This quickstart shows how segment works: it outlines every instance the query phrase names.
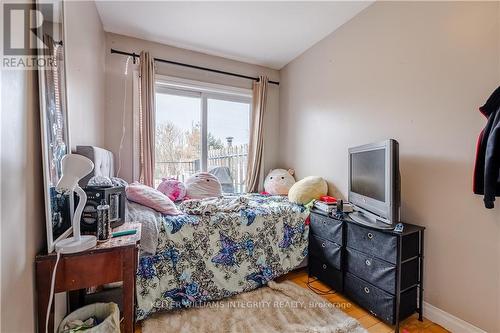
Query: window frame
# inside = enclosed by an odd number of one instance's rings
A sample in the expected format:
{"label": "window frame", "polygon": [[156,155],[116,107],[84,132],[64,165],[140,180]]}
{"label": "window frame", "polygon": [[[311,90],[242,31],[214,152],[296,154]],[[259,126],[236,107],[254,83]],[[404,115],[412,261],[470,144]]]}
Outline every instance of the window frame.
{"label": "window frame", "polygon": [[[251,123],[253,108],[252,93],[251,89],[235,87],[198,81],[191,80],[168,76],[157,75],[155,82],[155,94],[161,93],[175,95],[179,96],[194,97],[200,98],[200,104],[201,144],[201,154],[200,158],[201,164],[201,171],[208,172],[208,99],[216,99],[230,102],[247,103],[249,106],[249,120]],[[155,108],[155,115],[157,111]]]}

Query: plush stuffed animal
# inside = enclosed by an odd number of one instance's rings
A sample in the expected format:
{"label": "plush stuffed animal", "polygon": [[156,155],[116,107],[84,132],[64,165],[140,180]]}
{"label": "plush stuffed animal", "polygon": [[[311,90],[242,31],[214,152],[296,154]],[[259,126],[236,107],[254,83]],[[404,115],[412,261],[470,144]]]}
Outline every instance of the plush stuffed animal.
{"label": "plush stuffed animal", "polygon": [[272,169],[269,173],[265,179],[264,184],[264,188],[266,192],[272,195],[288,195],[289,190],[295,182],[294,173],[293,169],[284,170],[286,169]]}
{"label": "plush stuffed animal", "polygon": [[158,185],[157,190],[161,192],[167,196],[173,201],[179,201],[184,199],[186,195],[186,187],[182,182],[177,180],[173,178],[163,178],[161,183]]}
{"label": "plush stuffed animal", "polygon": [[221,185],[218,179],[213,175],[207,172],[200,172],[188,178],[185,182],[187,193],[187,197],[190,199],[202,199],[210,197],[217,197],[222,195],[222,190]]}
{"label": "plush stuffed animal", "polygon": [[112,187],[113,185],[112,181],[109,177],[98,175],[91,177],[90,180],[88,182],[87,186],[90,187]]}
{"label": "plush stuffed animal", "polygon": [[300,204],[305,204],[309,203],[312,199],[318,199],[322,196],[326,195],[328,191],[328,186],[326,182],[323,178],[315,176],[310,176],[301,180],[296,183],[291,187],[288,195],[289,201],[294,202]]}

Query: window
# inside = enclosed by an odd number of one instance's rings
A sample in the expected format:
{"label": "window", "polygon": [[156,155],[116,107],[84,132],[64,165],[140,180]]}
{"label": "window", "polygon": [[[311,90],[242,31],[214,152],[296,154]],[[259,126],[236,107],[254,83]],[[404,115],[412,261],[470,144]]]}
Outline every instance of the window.
{"label": "window", "polygon": [[155,185],[159,184],[162,178],[175,178],[183,181],[196,172],[207,171],[215,175],[220,180],[224,193],[238,193],[245,192],[245,182],[247,162],[251,105],[251,91],[244,89],[240,89],[207,84],[172,78],[172,79],[158,81],[156,89],[156,148]]}

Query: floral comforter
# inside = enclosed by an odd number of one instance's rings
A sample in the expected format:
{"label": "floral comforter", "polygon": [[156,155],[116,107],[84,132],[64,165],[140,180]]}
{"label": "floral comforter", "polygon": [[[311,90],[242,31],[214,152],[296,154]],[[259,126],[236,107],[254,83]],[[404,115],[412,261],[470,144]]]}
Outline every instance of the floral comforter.
{"label": "floral comforter", "polygon": [[289,202],[286,197],[249,194],[244,196],[247,202],[246,208],[231,212],[218,212],[208,215],[191,215],[165,216],[159,226],[159,234],[156,254],[141,256],[137,273],[137,304],[136,315],[138,321],[158,311],[195,306],[205,302],[220,299],[257,288],[297,267],[307,254],[308,238],[308,227],[305,222],[309,213],[304,207]]}

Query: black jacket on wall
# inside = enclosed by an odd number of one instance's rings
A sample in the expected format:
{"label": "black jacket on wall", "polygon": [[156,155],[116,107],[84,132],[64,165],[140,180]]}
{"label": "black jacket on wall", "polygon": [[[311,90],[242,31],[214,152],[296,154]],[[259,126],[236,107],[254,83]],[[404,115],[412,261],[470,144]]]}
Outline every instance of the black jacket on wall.
{"label": "black jacket on wall", "polygon": [[500,196],[500,87],[498,87],[479,110],[487,119],[487,124],[480,134],[477,144],[477,148],[474,175],[473,191],[477,194],[484,194],[484,199],[485,207],[490,209],[494,207],[495,196]]}

